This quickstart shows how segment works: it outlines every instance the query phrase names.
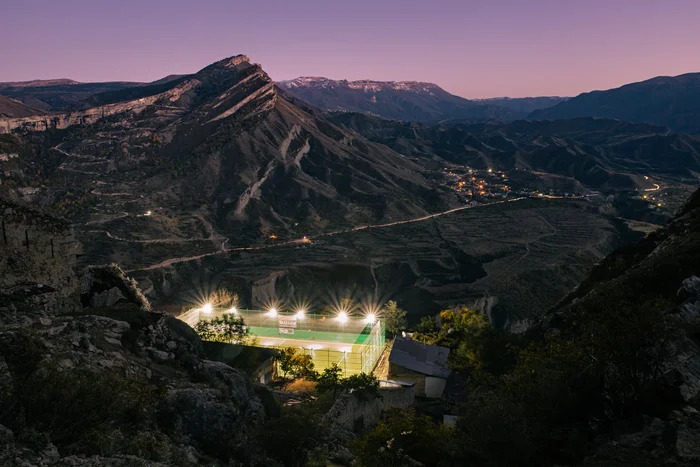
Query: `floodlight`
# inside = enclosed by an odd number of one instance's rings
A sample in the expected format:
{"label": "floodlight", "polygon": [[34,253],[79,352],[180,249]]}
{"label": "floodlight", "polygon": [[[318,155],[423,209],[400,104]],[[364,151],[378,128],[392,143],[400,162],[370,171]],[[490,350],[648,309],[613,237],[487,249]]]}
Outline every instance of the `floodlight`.
{"label": "floodlight", "polygon": [[206,313],[210,313],[213,311],[213,307],[211,303],[207,303],[202,306],[201,310]]}

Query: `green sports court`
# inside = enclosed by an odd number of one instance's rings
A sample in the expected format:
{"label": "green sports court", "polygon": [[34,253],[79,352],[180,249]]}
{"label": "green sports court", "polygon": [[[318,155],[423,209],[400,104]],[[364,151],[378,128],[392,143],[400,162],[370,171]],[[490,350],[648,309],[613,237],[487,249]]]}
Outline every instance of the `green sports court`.
{"label": "green sports court", "polygon": [[373,316],[355,316],[343,313],[337,315],[319,314],[308,314],[301,312],[283,312],[275,310],[254,310],[220,309],[205,306],[185,312],[178,317],[193,327],[199,322],[215,319],[227,314],[234,314],[241,317],[246,324],[248,335],[253,338],[252,346],[281,349],[291,347],[301,353],[311,355],[316,368],[319,372],[335,363],[341,368],[346,376],[361,373],[371,373],[385,347],[385,322]]}

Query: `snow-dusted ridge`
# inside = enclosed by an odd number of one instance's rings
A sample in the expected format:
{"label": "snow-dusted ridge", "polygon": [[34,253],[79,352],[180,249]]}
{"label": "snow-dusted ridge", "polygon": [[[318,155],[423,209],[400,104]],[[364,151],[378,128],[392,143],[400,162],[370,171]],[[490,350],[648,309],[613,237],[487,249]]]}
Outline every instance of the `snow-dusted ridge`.
{"label": "snow-dusted ridge", "polygon": [[346,88],[360,90],[370,93],[378,92],[388,90],[394,90],[433,94],[434,90],[444,92],[439,86],[433,83],[413,81],[385,81],[363,80],[350,81],[346,80],[334,80],[323,77],[300,77],[295,79],[279,81],[277,83],[280,87],[289,89],[296,88],[310,88],[325,89]]}

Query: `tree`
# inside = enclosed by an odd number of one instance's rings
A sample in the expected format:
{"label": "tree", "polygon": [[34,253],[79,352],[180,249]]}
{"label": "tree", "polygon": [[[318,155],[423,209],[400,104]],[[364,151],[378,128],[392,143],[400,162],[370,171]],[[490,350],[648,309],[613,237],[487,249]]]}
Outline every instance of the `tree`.
{"label": "tree", "polygon": [[348,390],[362,398],[373,398],[379,396],[379,380],[372,374],[360,373],[347,377],[343,382],[343,386]]}
{"label": "tree", "polygon": [[226,314],[221,317],[206,321],[201,321],[195,325],[194,329],[201,339],[205,341],[219,342],[235,344],[239,344],[244,343],[248,335],[248,330],[242,317],[237,316],[233,314]]}
{"label": "tree", "polygon": [[233,293],[228,290],[224,288],[219,288],[210,295],[209,299],[213,307],[224,308],[228,309],[229,308],[237,306],[239,297],[236,293]]}
{"label": "tree", "polygon": [[436,343],[440,336],[440,329],[437,318],[436,316],[423,316],[421,319],[413,335],[413,339],[431,345]]}
{"label": "tree", "polygon": [[333,365],[324,369],[322,373],[318,375],[316,379],[317,383],[317,389],[320,393],[333,391],[333,399],[335,399],[338,390],[343,388],[344,384],[344,380],[341,376],[342,370],[337,364],[333,364]]}
{"label": "tree", "polygon": [[261,443],[267,453],[286,466],[308,466],[310,452],[319,445],[323,435],[318,419],[300,408],[294,408],[284,412],[279,418],[270,418],[263,424],[259,426],[256,437]]}
{"label": "tree", "polygon": [[399,308],[395,301],[388,301],[382,311],[386,321],[386,330],[394,336],[398,335],[401,331],[407,327],[407,312],[404,310]]}
{"label": "tree", "polygon": [[462,465],[457,463],[452,464],[448,463],[442,464],[446,459],[454,459],[455,453],[454,437],[451,430],[441,425],[436,425],[429,417],[417,414],[411,409],[388,408],[386,412],[386,418],[382,421],[372,430],[352,445],[352,451],[357,457],[357,464],[364,467],[377,466],[389,467],[411,465],[417,461],[426,466],[449,465]]}
{"label": "tree", "polygon": [[299,377],[305,377],[315,379],[317,373],[313,370],[315,366],[311,355],[302,354],[298,354],[296,349],[289,347],[278,352],[275,358],[278,363],[280,369],[283,373],[283,378],[286,378],[287,374],[289,374],[296,378]]}

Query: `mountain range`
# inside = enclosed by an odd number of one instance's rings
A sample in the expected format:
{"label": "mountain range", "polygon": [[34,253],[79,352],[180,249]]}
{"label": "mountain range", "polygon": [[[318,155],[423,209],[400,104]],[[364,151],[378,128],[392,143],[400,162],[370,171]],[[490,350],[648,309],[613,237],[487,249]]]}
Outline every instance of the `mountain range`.
{"label": "mountain range", "polygon": [[[497,325],[517,327],[561,300],[593,264],[625,239],[639,235],[626,224],[632,218],[656,224],[666,218],[640,201],[630,216],[625,193],[654,186],[644,176],[667,177],[684,190],[681,180],[698,174],[698,143],[693,137],[676,134],[663,127],[601,119],[577,119],[552,122],[464,123],[453,119],[436,125],[383,119],[363,113],[322,111],[277,86],[260,66],[241,55],[224,59],[190,75],[172,75],[152,83],[38,83],[3,87],[18,98],[41,100],[49,110],[14,118],[0,117],[0,163],[2,188],[72,220],[83,245],[82,265],[118,262],[158,304],[180,304],[217,283],[237,291],[248,306],[260,306],[273,298],[337,288],[405,302],[412,320],[454,303],[479,303]],[[487,205],[469,201],[453,186],[450,171],[466,167],[500,170],[523,189],[523,197]],[[365,81],[354,93],[409,96],[441,110],[425,96],[440,97],[440,89],[417,83],[389,83],[378,88]],[[576,194],[572,197],[529,199],[534,189]],[[459,100],[449,105],[486,115],[487,106]],[[615,200],[583,198],[592,189],[620,195]],[[409,97],[389,101],[398,113]]]}
{"label": "mountain range", "polygon": [[645,122],[666,126],[677,132],[696,134],[700,133],[700,73],[690,73],[673,77],[663,76],[609,90],[589,92],[567,100],[549,108],[536,110],[529,115],[528,119],[560,119],[580,117],[600,117],[639,122]]}
{"label": "mountain range", "polygon": [[281,88],[295,96],[319,108],[332,111],[362,112],[388,119],[423,122],[434,122],[448,120],[511,120],[526,117],[532,110],[554,105],[564,99],[557,97],[545,97],[518,99],[505,98],[470,100],[451,94],[434,83],[407,81],[383,81],[362,80],[358,81],[334,80],[322,77],[301,77],[291,80],[277,82]]}
{"label": "mountain range", "polygon": [[528,121],[422,125],[418,123],[391,121],[360,114],[336,113],[331,120],[355,131],[369,139],[386,145],[398,152],[409,156],[440,160],[481,169],[510,170],[517,169],[532,170],[571,178],[592,189],[634,189],[644,183],[643,175],[653,174],[694,180],[700,176],[700,138],[671,132],[665,127],[641,123],[632,123],[609,119],[581,118],[550,121]]}

